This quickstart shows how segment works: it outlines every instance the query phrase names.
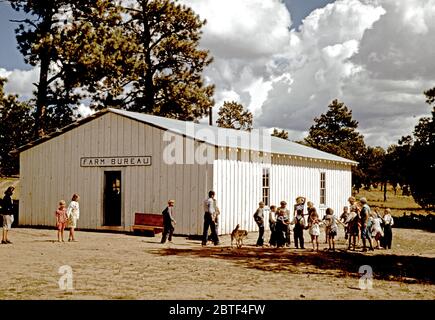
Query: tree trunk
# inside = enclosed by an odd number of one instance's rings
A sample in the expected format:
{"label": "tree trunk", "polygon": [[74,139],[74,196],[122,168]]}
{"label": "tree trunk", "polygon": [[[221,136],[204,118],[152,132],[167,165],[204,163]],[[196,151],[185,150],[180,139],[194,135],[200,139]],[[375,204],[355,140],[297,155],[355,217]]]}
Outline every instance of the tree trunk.
{"label": "tree trunk", "polygon": [[151,47],[151,35],[147,12],[147,3],[146,1],[142,4],[143,24],[144,30],[142,38],[144,50],[144,61],[146,66],[145,74],[143,75],[144,79],[144,88],[142,88],[144,95],[144,99],[145,107],[149,112],[153,110],[154,106],[154,88],[152,67],[151,54],[152,56]]}
{"label": "tree trunk", "polygon": [[48,52],[45,52],[43,56],[41,56],[41,63],[39,79],[37,96],[36,107],[36,114],[35,121],[34,134],[35,138],[39,138],[43,136],[45,132],[44,133],[46,121],[47,94],[48,88],[48,77],[50,60]]}
{"label": "tree trunk", "polygon": [[[50,46],[46,46],[39,55],[40,61],[40,71],[36,104],[36,113],[34,133],[35,138],[39,138],[44,136],[46,128],[46,116],[48,85],[49,70],[51,59],[51,50],[52,50]],[[54,12],[56,11],[55,8],[50,6],[52,8],[47,9],[46,13],[43,18],[43,21],[40,25],[40,32],[46,35],[50,34],[52,30],[53,18]]]}
{"label": "tree trunk", "polygon": [[387,200],[387,182],[384,182],[383,186],[384,190],[384,202],[388,201]]}
{"label": "tree trunk", "polygon": [[212,117],[213,113],[212,112],[212,107],[210,107],[209,110],[209,125],[212,126],[213,126],[213,122]]}

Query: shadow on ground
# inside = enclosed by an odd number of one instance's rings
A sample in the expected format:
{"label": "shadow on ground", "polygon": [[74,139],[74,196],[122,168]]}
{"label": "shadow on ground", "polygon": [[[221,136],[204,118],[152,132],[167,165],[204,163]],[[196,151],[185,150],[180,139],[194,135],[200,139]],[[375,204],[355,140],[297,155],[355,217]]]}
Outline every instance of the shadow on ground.
{"label": "shadow on ground", "polygon": [[390,254],[364,254],[359,252],[345,251],[328,252],[324,251],[317,252],[305,251],[298,251],[294,249],[259,248],[251,247],[244,247],[240,249],[225,247],[211,247],[203,248],[199,247],[194,249],[183,249],[171,248],[151,250],[151,253],[161,255],[172,255],[192,257],[224,259],[246,267],[264,271],[279,272],[287,272],[299,274],[321,274],[339,277],[361,277],[358,273],[360,266],[367,265],[372,267],[374,279],[378,279],[411,283],[420,283],[435,284],[435,258],[415,256],[405,256]]}

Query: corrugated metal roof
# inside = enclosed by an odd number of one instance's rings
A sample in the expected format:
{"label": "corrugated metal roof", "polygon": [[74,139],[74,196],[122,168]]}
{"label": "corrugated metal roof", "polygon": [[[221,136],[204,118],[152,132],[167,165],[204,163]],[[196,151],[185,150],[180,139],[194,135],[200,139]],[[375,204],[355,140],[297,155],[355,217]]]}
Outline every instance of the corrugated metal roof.
{"label": "corrugated metal roof", "polygon": [[309,147],[293,142],[279,138],[270,136],[269,132],[254,130],[250,132],[223,128],[162,117],[141,113],[127,111],[119,109],[109,108],[100,111],[92,115],[77,121],[63,128],[20,147],[11,153],[21,152],[51,139],[103,115],[108,112],[111,112],[144,123],[198,140],[220,147],[238,148],[262,152],[308,158],[340,162],[357,166],[357,162]]}
{"label": "corrugated metal roof", "polygon": [[238,148],[269,153],[294,156],[308,158],[334,161],[348,163],[353,165],[357,165],[357,162],[312,148],[294,142],[271,136],[267,131],[259,132],[256,129],[251,132],[223,128],[162,117],[116,109],[108,108],[109,111],[120,115],[176,133],[221,147]]}

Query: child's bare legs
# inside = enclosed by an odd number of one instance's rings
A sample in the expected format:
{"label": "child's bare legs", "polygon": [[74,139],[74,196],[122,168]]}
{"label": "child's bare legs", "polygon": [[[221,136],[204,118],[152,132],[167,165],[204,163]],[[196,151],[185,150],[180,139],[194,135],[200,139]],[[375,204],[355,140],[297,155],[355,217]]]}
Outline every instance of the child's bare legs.
{"label": "child's bare legs", "polygon": [[369,243],[370,246],[370,250],[374,250],[372,242],[372,240],[369,236],[368,239],[367,239]]}
{"label": "child's bare legs", "polygon": [[372,242],[370,237],[367,237],[367,239],[363,238],[362,240],[363,244],[363,251],[367,251],[366,240],[368,240],[370,246],[370,250],[374,250],[373,247]]}
{"label": "child's bare legs", "polygon": [[75,240],[74,231],[74,227],[72,227],[70,228],[69,241],[73,241]]}
{"label": "child's bare legs", "polygon": [[335,251],[335,241],[334,237],[330,236],[329,239],[329,249]]}
{"label": "child's bare legs", "polygon": [[[316,248],[318,252],[319,249],[319,245],[318,236],[315,236]],[[313,246],[314,248],[314,243]]]}
{"label": "child's bare legs", "polygon": [[58,242],[61,242],[61,229],[58,229],[57,234]]}
{"label": "child's bare legs", "polygon": [[63,227],[60,231],[61,237],[61,241],[64,242],[64,229]]}
{"label": "child's bare legs", "polygon": [[2,238],[2,242],[7,242],[8,240],[8,230],[4,228],[3,229]]}

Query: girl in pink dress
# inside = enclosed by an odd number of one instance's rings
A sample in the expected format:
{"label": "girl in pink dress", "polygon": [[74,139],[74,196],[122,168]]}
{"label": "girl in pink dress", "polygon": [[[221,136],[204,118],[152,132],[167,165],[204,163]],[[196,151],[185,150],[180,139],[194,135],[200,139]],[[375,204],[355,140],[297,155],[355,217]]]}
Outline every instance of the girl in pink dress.
{"label": "girl in pink dress", "polygon": [[63,234],[68,220],[66,209],[66,203],[63,199],[59,202],[59,206],[55,213],[56,219],[56,225],[58,232],[58,242],[64,242]]}

